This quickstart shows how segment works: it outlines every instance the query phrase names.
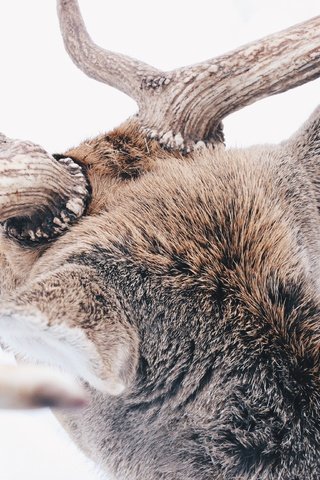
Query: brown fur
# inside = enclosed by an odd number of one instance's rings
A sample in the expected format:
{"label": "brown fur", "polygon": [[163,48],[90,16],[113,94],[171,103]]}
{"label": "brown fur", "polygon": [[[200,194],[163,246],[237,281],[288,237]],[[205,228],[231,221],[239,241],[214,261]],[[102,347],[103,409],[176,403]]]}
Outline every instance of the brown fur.
{"label": "brown fur", "polygon": [[280,146],[259,146],[244,150],[227,150],[222,146],[204,148],[185,157],[161,150],[157,143],[146,139],[133,119],[112,132],[67,151],[68,155],[85,167],[92,189],[92,200],[86,215],[63,236],[45,247],[27,247],[3,237],[1,249],[7,264],[2,287],[9,302],[39,310],[49,327],[57,324],[81,328],[96,348],[102,363],[101,378],[123,381],[127,390],[117,398],[92,389],[92,403],[82,416],[62,415],[61,420],[72,436],[85,451],[116,478],[135,480],[284,479],[318,479],[320,475],[320,437],[319,292],[319,113],[318,109],[300,132]]}

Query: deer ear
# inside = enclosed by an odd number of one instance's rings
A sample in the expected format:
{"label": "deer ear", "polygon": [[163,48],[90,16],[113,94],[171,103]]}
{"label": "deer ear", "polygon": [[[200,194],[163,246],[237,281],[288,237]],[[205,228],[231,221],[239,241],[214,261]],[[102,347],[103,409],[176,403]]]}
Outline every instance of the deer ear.
{"label": "deer ear", "polygon": [[110,367],[106,373],[102,358],[93,342],[89,340],[82,329],[75,327],[69,327],[62,323],[51,325],[43,314],[35,308],[29,309],[16,306],[6,306],[0,310],[0,336],[1,342],[11,349],[18,357],[33,363],[39,363],[58,368],[65,372],[82,379],[98,390],[111,395],[119,395],[124,391],[126,386],[119,373],[123,366],[121,362],[121,355],[115,355],[115,367],[110,361]]}
{"label": "deer ear", "polygon": [[[304,164],[308,172],[319,175],[320,171],[320,107],[319,105],[309,118],[291,138],[282,145],[288,150],[288,153],[293,153],[295,159]],[[313,171],[316,167],[317,172]]]}

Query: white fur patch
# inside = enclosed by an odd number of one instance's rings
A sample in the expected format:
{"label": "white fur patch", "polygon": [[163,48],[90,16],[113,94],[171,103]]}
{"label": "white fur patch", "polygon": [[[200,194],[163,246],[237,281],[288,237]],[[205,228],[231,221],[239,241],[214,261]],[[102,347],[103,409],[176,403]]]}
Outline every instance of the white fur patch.
{"label": "white fur patch", "polygon": [[47,325],[44,316],[40,313],[25,313],[17,308],[8,308],[0,310],[0,340],[16,354],[34,363],[41,363],[56,367],[70,374],[81,378],[95,388],[104,392],[115,395],[121,394],[125,387],[123,383],[114,379],[102,380],[97,373],[102,371],[101,361],[93,343],[89,341],[84,332],[79,328],[70,328],[63,324]]}

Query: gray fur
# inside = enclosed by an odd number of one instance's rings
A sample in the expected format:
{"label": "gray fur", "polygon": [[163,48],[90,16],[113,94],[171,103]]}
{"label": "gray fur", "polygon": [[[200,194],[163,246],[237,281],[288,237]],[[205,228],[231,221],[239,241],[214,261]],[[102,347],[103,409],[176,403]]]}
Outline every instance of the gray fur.
{"label": "gray fur", "polygon": [[[106,367],[99,375],[107,380],[112,373],[127,386],[120,396],[109,396],[89,387],[92,397],[91,405],[81,415],[59,414],[61,422],[84,451],[116,479],[181,480],[318,479],[320,475],[319,286],[319,129],[319,108],[299,133],[278,147],[255,147],[245,150],[225,150],[221,148],[206,148],[185,158],[172,153],[165,154],[152,142],[144,151],[139,125],[131,121],[112,133],[66,153],[88,169],[89,180],[93,188],[91,210],[62,237],[41,252],[3,237],[2,248],[7,264],[3,283],[14,286],[6,294],[7,302],[38,309],[47,318],[48,326],[58,324],[81,328],[95,345]],[[15,258],[17,251],[28,266],[28,273],[22,274]],[[140,165],[138,174],[123,176],[124,171],[135,172],[135,162]],[[100,190],[100,184],[109,185],[108,191]],[[120,361],[116,352],[124,352]]]}

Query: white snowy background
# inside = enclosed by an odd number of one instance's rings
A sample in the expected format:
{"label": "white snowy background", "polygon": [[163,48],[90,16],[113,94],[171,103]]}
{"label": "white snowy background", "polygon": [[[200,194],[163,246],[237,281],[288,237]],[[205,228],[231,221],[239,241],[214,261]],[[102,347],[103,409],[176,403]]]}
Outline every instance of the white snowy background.
{"label": "white snowy background", "polygon": [[[42,145],[50,152],[61,152],[84,139],[114,127],[136,111],[136,104],[120,92],[87,78],[72,64],[64,50],[60,37],[54,0],[0,0],[0,46],[1,52],[0,99],[0,131],[11,137],[29,139]],[[101,46],[133,56],[164,70],[198,62],[217,55],[260,37],[320,14],[319,0],[165,0],[154,2],[150,0],[80,0],[80,5],[89,31],[96,42]],[[0,480],[93,480],[101,478],[96,467],[84,457],[69,440],[49,411],[31,412],[0,412]],[[294,132],[320,102],[320,79],[286,93],[264,100],[233,115],[224,122],[227,144],[240,146],[281,141]],[[8,361],[8,357],[1,353],[0,361]]]}

